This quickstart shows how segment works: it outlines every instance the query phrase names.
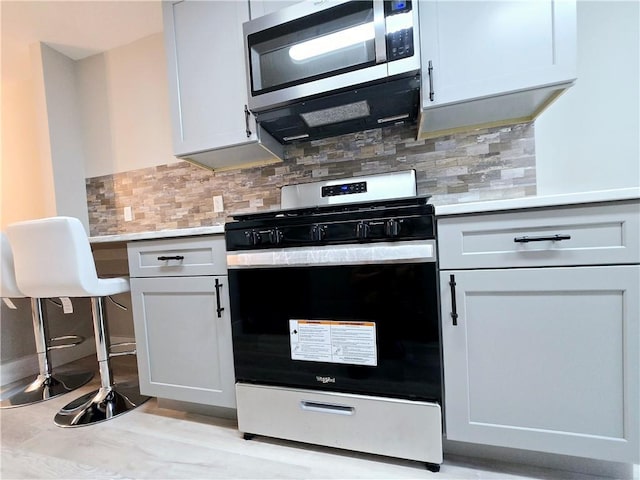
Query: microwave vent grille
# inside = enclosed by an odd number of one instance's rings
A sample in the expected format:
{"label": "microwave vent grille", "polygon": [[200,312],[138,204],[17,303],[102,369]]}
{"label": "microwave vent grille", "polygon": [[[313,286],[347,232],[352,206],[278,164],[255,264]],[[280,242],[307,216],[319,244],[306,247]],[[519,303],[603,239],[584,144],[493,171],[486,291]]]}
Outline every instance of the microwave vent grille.
{"label": "microwave vent grille", "polygon": [[370,116],[370,108],[367,100],[363,100],[357,102],[300,114],[307,125],[312,128],[366,117]]}

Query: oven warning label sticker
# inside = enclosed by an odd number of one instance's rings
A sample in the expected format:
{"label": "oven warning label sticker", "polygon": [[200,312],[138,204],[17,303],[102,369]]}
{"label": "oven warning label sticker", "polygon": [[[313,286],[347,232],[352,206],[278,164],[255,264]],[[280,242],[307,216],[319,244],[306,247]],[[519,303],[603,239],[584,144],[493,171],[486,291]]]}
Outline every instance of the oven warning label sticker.
{"label": "oven warning label sticker", "polygon": [[358,365],[377,366],[376,328],[374,322],[354,322],[322,320],[296,320],[290,319],[290,331],[291,359],[296,360],[337,363]]}

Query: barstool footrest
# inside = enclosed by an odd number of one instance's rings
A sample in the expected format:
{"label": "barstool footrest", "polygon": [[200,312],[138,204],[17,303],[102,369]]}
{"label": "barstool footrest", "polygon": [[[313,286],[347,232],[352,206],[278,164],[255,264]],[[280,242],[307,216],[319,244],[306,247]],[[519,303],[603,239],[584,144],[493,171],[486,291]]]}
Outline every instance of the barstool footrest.
{"label": "barstool footrest", "polygon": [[60,336],[51,338],[48,342],[69,341],[68,343],[61,344],[57,345],[53,345],[49,344],[47,347],[47,350],[54,350],[74,347],[79,345],[87,339],[85,337],[77,335],[66,335],[64,336]]}
{"label": "barstool footrest", "polygon": [[[110,345],[109,352],[109,357],[115,357],[129,355],[136,355],[137,351],[135,347],[137,342],[121,342],[115,343]],[[124,346],[134,346],[133,350],[130,350],[119,352],[110,351],[115,348],[122,347]]]}

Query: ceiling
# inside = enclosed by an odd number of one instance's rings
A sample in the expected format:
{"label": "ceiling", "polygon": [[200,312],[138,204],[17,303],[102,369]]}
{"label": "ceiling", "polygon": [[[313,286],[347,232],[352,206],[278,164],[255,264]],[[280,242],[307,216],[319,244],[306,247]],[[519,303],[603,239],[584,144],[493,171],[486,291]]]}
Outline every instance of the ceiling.
{"label": "ceiling", "polygon": [[162,31],[162,9],[160,0],[119,1],[115,0],[89,1],[68,1],[52,0],[46,1],[0,0],[1,34],[1,51],[2,81],[18,81],[30,78],[31,74],[29,51],[29,45],[40,41],[75,60],[81,59],[134,41]]}

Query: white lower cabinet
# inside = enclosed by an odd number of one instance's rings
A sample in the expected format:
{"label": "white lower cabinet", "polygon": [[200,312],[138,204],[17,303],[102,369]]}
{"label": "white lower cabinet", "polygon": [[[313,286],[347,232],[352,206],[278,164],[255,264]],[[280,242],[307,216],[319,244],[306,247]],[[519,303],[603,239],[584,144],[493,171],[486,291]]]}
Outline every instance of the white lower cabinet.
{"label": "white lower cabinet", "polygon": [[[221,248],[224,253],[224,240],[220,238],[214,241],[197,239],[166,241],[133,242],[129,247],[129,258],[132,274],[140,269],[136,266],[150,258],[148,277],[131,278],[131,296],[136,340],[140,387],[142,393],[161,398],[235,409],[235,383],[226,266],[223,255],[204,255],[207,251],[216,252]],[[225,275],[192,275],[194,269],[218,270]],[[164,268],[151,263],[165,263]]]}
{"label": "white lower cabinet", "polygon": [[452,440],[532,450],[638,464],[640,455],[640,344],[639,316],[640,265],[630,265],[459,270],[440,270],[445,392],[445,420],[447,439]]}

